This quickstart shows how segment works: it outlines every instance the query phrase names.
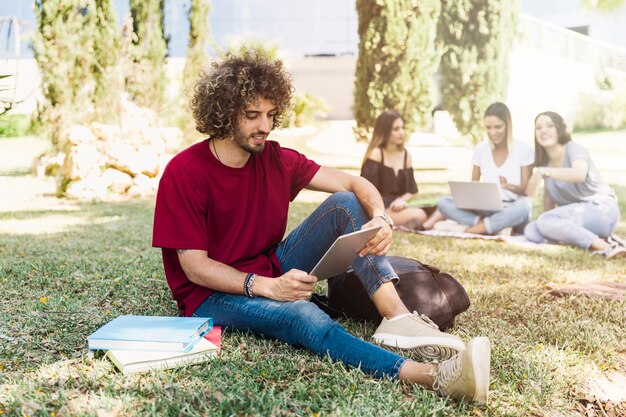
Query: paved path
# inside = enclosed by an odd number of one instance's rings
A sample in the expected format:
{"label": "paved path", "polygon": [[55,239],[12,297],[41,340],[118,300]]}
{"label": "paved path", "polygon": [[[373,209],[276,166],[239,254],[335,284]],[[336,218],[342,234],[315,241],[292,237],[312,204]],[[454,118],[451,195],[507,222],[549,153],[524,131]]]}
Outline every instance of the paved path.
{"label": "paved path", "polygon": [[0,213],[4,212],[52,210],[70,210],[75,209],[73,203],[60,199],[55,198],[54,194],[56,190],[54,177],[37,178],[29,174],[35,157],[40,155],[50,149],[47,141],[34,137],[21,137],[19,138],[0,138]]}

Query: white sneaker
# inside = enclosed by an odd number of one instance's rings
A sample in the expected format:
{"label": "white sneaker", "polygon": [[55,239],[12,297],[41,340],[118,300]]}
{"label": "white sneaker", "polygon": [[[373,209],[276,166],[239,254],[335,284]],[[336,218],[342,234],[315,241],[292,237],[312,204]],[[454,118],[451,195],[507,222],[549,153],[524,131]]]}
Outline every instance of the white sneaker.
{"label": "white sneaker", "polygon": [[616,245],[612,247],[611,247],[609,251],[605,253],[606,259],[609,260],[607,259],[621,258],[626,257],[626,247],[620,245]]}
{"label": "white sneaker", "polygon": [[494,235],[507,236],[511,236],[513,231],[513,228],[511,227],[507,227],[495,233]]}
{"label": "white sneaker", "polygon": [[465,345],[461,339],[454,335],[446,333],[440,331],[437,325],[426,316],[415,313],[401,318],[397,320],[390,321],[384,318],[373,335],[373,339],[384,345],[404,349],[410,349],[415,351],[420,355],[429,360],[437,360],[439,361],[448,359],[465,349]]}
{"label": "white sneaker", "polygon": [[604,256],[607,260],[621,258],[626,257],[626,247],[615,241],[608,241],[612,245],[606,249],[602,250],[593,251],[592,254],[597,255]]}
{"label": "white sneaker", "polygon": [[465,230],[468,226],[463,225],[450,220],[444,220],[438,222],[434,224],[432,230],[447,232],[451,232],[460,233],[465,232]]}
{"label": "white sneaker", "polygon": [[484,337],[477,337],[470,341],[465,351],[446,361],[440,363],[434,377],[433,389],[441,395],[448,396],[462,400],[469,400],[484,403],[488,400],[490,372],[490,343],[488,338]]}

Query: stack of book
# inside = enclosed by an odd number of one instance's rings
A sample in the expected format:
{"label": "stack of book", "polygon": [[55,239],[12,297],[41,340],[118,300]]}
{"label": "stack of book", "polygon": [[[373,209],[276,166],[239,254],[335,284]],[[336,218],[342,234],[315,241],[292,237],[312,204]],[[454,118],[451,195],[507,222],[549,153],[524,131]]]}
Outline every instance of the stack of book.
{"label": "stack of book", "polygon": [[218,354],[221,346],[221,327],[212,325],[212,318],[144,316],[122,315],[103,326],[88,337],[88,348],[96,350],[107,350],[106,356],[123,372],[127,374],[152,370],[160,370],[172,368],[185,364],[203,362],[210,359]]}

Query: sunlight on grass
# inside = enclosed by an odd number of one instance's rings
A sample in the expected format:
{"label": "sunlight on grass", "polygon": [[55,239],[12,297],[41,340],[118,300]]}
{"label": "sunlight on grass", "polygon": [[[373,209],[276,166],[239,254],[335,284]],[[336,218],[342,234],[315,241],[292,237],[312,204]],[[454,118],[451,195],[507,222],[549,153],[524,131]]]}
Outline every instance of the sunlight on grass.
{"label": "sunlight on grass", "polygon": [[69,228],[83,225],[94,224],[104,224],[114,222],[121,220],[121,216],[116,216],[101,218],[89,218],[77,216],[54,215],[28,219],[18,219],[0,220],[0,233],[4,233],[18,235],[33,235],[48,234],[66,232]]}
{"label": "sunlight on grass", "polygon": [[[86,337],[101,325],[122,314],[175,315],[177,311],[164,276],[160,251],[150,247],[154,200],[89,203],[54,199],[44,182],[34,199],[21,198],[20,191],[37,185],[34,177],[0,177],[0,188],[6,184],[9,196],[0,205],[0,376],[0,414],[15,416],[101,415],[202,416],[206,415],[371,416],[571,416],[578,415],[582,399],[589,397],[591,382],[608,380],[618,386],[626,374],[626,303],[579,296],[553,297],[550,289],[566,284],[593,281],[625,282],[626,260],[609,261],[577,248],[553,245],[538,248],[474,239],[456,239],[395,232],[391,254],[418,259],[458,278],[470,296],[470,309],[459,315],[450,331],[466,340],[482,334],[492,340],[491,403],[483,406],[442,399],[430,391],[389,380],[374,380],[363,373],[282,343],[235,331],[224,332],[222,356],[210,363],[127,377],[118,372],[103,354],[86,350]],[[447,180],[469,178],[470,169],[460,164],[445,171],[417,170],[421,198],[436,198],[448,192]],[[290,207],[288,229],[293,230],[328,194],[304,190]],[[617,234],[626,234],[626,171],[622,168],[597,164],[620,197],[622,217]],[[614,135],[608,143],[578,135],[594,156],[605,148],[607,163],[626,158],[626,146]],[[339,322],[359,338],[369,341],[378,324],[340,318]],[[311,155],[318,162],[358,167],[360,155],[342,156],[341,160],[319,152]],[[285,144],[296,149],[306,145],[305,137]],[[540,212],[540,196],[535,196],[535,218]],[[318,284],[317,292],[326,293],[326,282]]]}

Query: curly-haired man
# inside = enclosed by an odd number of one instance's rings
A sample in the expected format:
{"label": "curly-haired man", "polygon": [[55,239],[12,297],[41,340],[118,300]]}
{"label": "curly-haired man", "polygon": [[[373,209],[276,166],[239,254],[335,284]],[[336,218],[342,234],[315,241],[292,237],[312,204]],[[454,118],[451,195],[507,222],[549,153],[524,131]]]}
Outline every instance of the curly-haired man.
{"label": "curly-haired man", "polygon": [[[267,137],[288,109],[292,94],[291,78],[280,61],[269,59],[261,53],[249,52],[238,56],[228,56],[212,66],[196,85],[192,108],[198,130],[209,137],[177,155],[167,166],[160,182],[155,209],[153,246],[161,248],[166,278],[182,314],[213,318],[215,324],[274,338],[361,369],[376,377],[387,377],[420,384],[450,396],[484,402],[488,398],[490,347],[487,338],[474,338],[467,346],[456,336],[440,332],[428,318],[408,311],[395,290],[394,283],[398,278],[385,256],[391,245],[393,224],[385,213],[382,199],[374,186],[365,179],[317,164],[294,150],[282,147]],[[317,278],[307,274],[339,235],[374,226],[383,226],[362,250],[353,267],[383,318],[373,338],[386,345],[415,350],[424,356],[441,361],[438,365],[416,362],[353,336],[309,300]],[[285,237],[289,204],[303,188],[333,193],[305,221]]]}

